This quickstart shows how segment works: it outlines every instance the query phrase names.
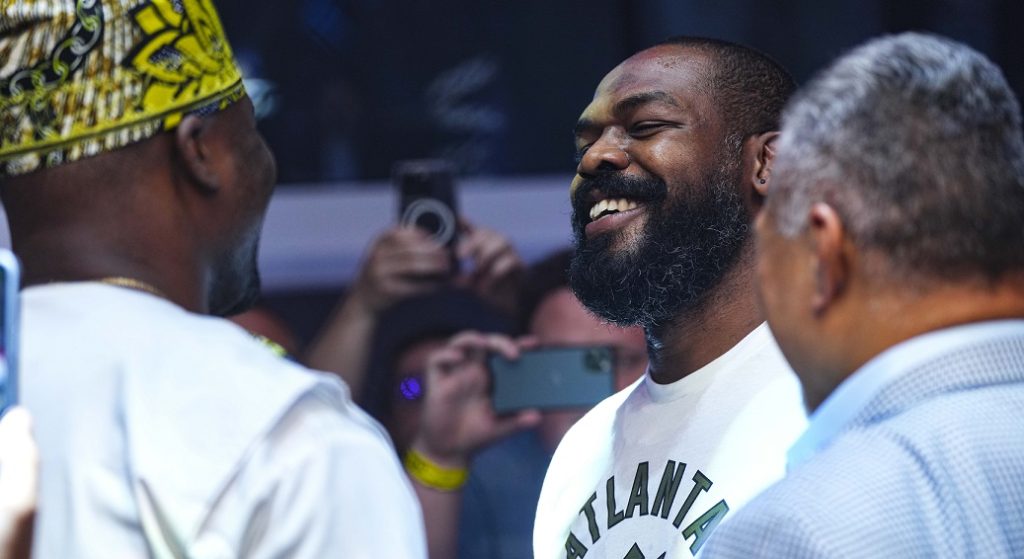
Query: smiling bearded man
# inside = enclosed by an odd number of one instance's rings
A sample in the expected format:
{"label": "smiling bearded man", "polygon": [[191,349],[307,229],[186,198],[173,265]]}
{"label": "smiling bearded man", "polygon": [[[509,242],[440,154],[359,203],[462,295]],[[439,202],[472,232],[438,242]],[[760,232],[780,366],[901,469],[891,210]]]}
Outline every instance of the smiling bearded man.
{"label": "smiling bearded man", "polygon": [[[669,323],[681,312],[692,312],[698,309],[709,292],[738,259],[747,240],[751,214],[734,186],[741,181],[736,157],[729,157],[728,146],[723,146],[721,164],[711,169],[694,184],[682,184],[671,197],[664,180],[603,174],[583,180],[575,192],[573,223],[577,250],[571,269],[574,293],[596,314],[607,321],[624,326],[640,326],[652,328]],[[646,214],[646,226],[632,238],[615,223],[630,219],[638,214]],[[591,240],[585,232],[588,228],[595,234]],[[616,245],[629,245],[616,252]]]}
{"label": "smiling bearded man", "polygon": [[761,206],[769,184],[779,114],[795,84],[783,68],[755,50],[714,40],[679,38],[638,53],[606,75],[576,126],[578,169],[572,186],[573,222],[577,248],[570,272],[573,290],[592,312],[615,324],[645,327],[651,368],[641,380],[595,407],[566,435],[555,454],[545,480],[534,529],[534,549],[537,559],[595,557],[649,559],[695,555],[724,517],[784,474],[785,451],[806,426],[799,387],[763,321],[755,296],[750,222]]}

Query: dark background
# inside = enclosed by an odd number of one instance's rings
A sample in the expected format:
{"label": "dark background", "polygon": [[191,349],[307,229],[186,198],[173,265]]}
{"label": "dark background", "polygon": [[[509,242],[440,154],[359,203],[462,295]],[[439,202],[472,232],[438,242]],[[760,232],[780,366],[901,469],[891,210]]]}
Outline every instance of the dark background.
{"label": "dark background", "polygon": [[571,172],[573,165],[570,129],[602,76],[629,54],[675,34],[693,34],[733,40],[758,48],[781,60],[801,82],[845,50],[874,35],[913,29],[931,31],[959,39],[987,54],[1003,68],[1018,95],[1024,90],[1024,3],[1020,0],[502,0],[219,0],[223,21],[247,76],[265,79],[272,87],[273,110],[260,124],[277,156],[281,183],[355,181],[386,178],[395,159],[441,155],[457,161],[465,175],[521,175]]}

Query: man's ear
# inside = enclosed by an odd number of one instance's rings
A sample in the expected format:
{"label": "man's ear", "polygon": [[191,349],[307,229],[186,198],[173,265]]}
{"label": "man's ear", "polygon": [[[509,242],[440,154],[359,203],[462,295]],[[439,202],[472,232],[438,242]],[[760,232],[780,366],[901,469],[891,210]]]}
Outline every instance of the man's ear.
{"label": "man's ear", "polygon": [[754,156],[754,163],[750,179],[754,187],[754,191],[758,193],[763,199],[768,193],[768,186],[771,182],[772,174],[772,164],[775,163],[775,142],[779,137],[778,131],[771,131],[757,136],[757,143],[758,149]]}
{"label": "man's ear", "polygon": [[763,203],[770,184],[772,166],[776,155],[776,141],[779,134],[776,130],[750,137],[745,146],[744,160],[748,162],[745,168],[745,183],[751,186],[752,196],[751,204],[755,210],[759,210]]}
{"label": "man's ear", "polygon": [[220,187],[220,176],[218,170],[218,163],[214,147],[212,130],[213,120],[194,115],[186,115],[175,129],[175,144],[180,157],[184,165],[184,169],[191,179],[193,183],[208,191],[217,191]]}
{"label": "man's ear", "polygon": [[810,210],[808,230],[816,264],[815,290],[811,308],[818,316],[825,312],[845,290],[850,280],[850,256],[847,252],[848,247],[847,236],[842,220],[834,208],[823,202],[814,204]]}

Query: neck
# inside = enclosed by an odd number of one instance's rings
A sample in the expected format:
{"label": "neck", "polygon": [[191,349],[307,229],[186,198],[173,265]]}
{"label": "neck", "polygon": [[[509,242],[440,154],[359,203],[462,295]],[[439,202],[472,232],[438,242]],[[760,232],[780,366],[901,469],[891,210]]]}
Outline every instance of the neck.
{"label": "neck", "polygon": [[207,313],[207,302],[198,268],[184,259],[173,257],[170,246],[147,250],[127,250],[123,245],[115,249],[110,242],[97,242],[97,236],[66,234],[42,234],[28,235],[12,229],[12,239],[15,250],[22,262],[24,287],[57,282],[94,281],[110,278],[127,278],[147,285],[170,301],[192,312]]}
{"label": "neck", "polygon": [[753,268],[753,247],[744,250],[741,256],[699,307],[679,315],[671,323],[646,330],[651,376],[657,383],[666,384],[674,382],[703,367],[729,350],[764,321],[756,296]]}
{"label": "neck", "polygon": [[198,231],[187,207],[189,186],[169,164],[173,159],[173,134],[160,134],[148,140],[90,158],[20,176],[7,178],[0,193],[7,212],[13,246],[22,263],[24,285],[74,281],[91,281],[112,277],[129,278],[149,285],[183,308],[205,314],[208,305],[206,291],[210,258],[197,250],[200,242]]}
{"label": "neck", "polygon": [[[834,312],[845,317],[830,325],[821,325],[821,339],[833,342],[833,367],[817,367],[813,374],[800,375],[809,409],[815,409],[844,381],[876,356],[895,345],[921,335],[946,328],[993,320],[1024,318],[1024,278],[1017,276],[992,284],[982,283],[953,283],[929,287],[920,291],[897,289],[862,291]],[[828,351],[823,347],[818,351]]]}

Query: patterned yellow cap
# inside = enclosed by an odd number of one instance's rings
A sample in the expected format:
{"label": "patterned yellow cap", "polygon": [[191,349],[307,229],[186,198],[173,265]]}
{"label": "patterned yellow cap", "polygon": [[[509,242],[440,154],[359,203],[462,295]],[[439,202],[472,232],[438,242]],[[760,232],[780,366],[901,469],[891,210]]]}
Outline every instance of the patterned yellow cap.
{"label": "patterned yellow cap", "polygon": [[211,0],[0,0],[0,176],[18,175],[118,149],[175,127],[187,113],[219,111],[245,95],[239,71]]}

